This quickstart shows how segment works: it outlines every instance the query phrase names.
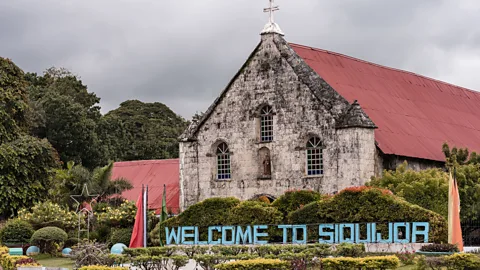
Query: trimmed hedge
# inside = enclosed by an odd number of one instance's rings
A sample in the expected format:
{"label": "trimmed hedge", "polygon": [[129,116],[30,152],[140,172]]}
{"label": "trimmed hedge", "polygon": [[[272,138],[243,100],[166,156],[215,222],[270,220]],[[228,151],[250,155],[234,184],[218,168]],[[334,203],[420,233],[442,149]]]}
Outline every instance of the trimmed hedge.
{"label": "trimmed hedge", "polygon": [[93,265],[89,266],[84,266],[78,269],[81,270],[128,270],[128,267],[113,267],[97,265]]}
{"label": "trimmed hedge", "polygon": [[480,269],[480,259],[477,255],[468,253],[457,253],[452,255],[440,257],[431,257],[419,256],[416,261],[416,266],[418,270],[439,269],[450,269],[461,270]]}
{"label": "trimmed hedge", "polygon": [[5,244],[9,243],[16,244],[22,244],[29,243],[30,239],[34,232],[33,228],[28,222],[18,219],[12,219],[7,221],[7,222],[0,232],[0,238],[1,242]]}
{"label": "trimmed hedge", "polygon": [[264,269],[273,270],[285,270],[290,269],[290,265],[288,262],[282,261],[278,259],[262,259],[258,259],[248,260],[242,260],[229,262],[216,265],[215,268],[219,270],[266,270]]}
{"label": "trimmed hedge", "polygon": [[289,213],[297,210],[308,204],[322,199],[322,195],[317,192],[309,190],[294,190],[286,192],[275,200],[271,205],[275,207],[283,214],[285,221]]}
{"label": "trimmed hedge", "polygon": [[51,254],[53,255],[61,248],[68,237],[67,233],[63,230],[57,227],[46,227],[36,231],[31,238],[31,243],[38,246],[42,252]]}
{"label": "trimmed hedge", "polygon": [[[288,221],[293,224],[343,223],[365,223],[374,222],[379,223],[379,229],[381,229],[381,223],[385,224],[389,222],[430,222],[430,230],[429,241],[434,242],[446,242],[447,238],[447,222],[442,216],[438,214],[407,202],[401,198],[393,195],[390,191],[371,187],[355,187],[353,188],[348,188],[333,196],[316,202],[311,203],[300,209],[289,214]],[[318,228],[316,228],[308,234],[312,236],[318,235]]]}
{"label": "trimmed hedge", "polygon": [[116,229],[112,229],[110,240],[111,244],[113,245],[119,243],[125,244],[127,247],[129,244],[131,239],[132,233],[133,228],[124,228],[118,229],[114,228]]}
{"label": "trimmed hedge", "polygon": [[[241,203],[239,199],[231,197],[226,198],[210,198],[191,206],[179,215],[168,219],[161,223],[157,224],[150,234],[150,238],[153,245],[159,245],[159,234],[161,234],[163,239],[165,239],[165,227],[191,226],[206,227],[214,225],[227,225],[230,218],[230,212]],[[203,234],[201,237],[205,237]]]}
{"label": "trimmed hedge", "polygon": [[0,247],[0,265],[2,266],[3,270],[13,270],[20,266],[39,266],[39,265],[34,259],[27,256],[10,256],[9,253],[9,248],[7,247],[2,247],[4,246]]}
{"label": "trimmed hedge", "polygon": [[322,259],[322,269],[329,270],[336,270],[359,269],[397,269],[400,265],[400,260],[395,256],[373,256],[375,257],[353,258],[346,257],[330,258]]}

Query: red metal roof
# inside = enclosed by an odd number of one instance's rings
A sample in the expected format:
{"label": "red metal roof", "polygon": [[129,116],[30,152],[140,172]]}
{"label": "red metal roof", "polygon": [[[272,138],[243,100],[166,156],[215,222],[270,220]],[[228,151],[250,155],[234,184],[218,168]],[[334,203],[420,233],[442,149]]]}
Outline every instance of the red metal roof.
{"label": "red metal roof", "polygon": [[172,159],[170,160],[158,160],[140,161],[118,162],[115,163],[112,171],[112,179],[116,179],[121,177],[129,180],[134,187],[133,189],[123,192],[122,195],[126,200],[136,201],[141,191],[142,185],[148,185],[149,189],[148,198],[149,200],[148,205],[149,209],[157,209],[157,212],[161,211],[162,204],[163,186],[166,185],[166,200],[167,207],[176,213],[179,211],[179,159]]}
{"label": "red metal roof", "polygon": [[441,150],[443,143],[448,142],[450,146],[467,147],[472,151],[480,151],[480,93],[464,88],[429,78],[416,74],[379,65],[329,51],[294,44],[290,44],[297,54],[338,92],[351,103],[356,100],[378,127],[374,134],[379,147],[384,153],[440,161],[446,160]]}

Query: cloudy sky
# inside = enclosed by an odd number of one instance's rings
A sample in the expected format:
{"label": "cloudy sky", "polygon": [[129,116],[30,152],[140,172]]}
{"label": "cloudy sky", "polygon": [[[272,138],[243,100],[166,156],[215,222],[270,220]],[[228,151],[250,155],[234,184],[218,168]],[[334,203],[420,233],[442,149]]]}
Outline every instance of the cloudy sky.
{"label": "cloudy sky", "polygon": [[[259,33],[268,19],[261,10],[269,4],[266,0],[23,0],[0,0],[0,55],[11,59],[26,71],[42,73],[48,66],[66,67],[80,76],[89,89],[101,97],[102,112],[107,112],[128,99],[138,99],[147,102],[161,101],[188,120],[196,111],[204,111],[226,85],[260,40]],[[276,0],[281,9],[276,15],[276,20],[285,33],[287,41],[334,51],[385,65],[408,70],[473,89],[480,89],[480,1],[476,0]]]}

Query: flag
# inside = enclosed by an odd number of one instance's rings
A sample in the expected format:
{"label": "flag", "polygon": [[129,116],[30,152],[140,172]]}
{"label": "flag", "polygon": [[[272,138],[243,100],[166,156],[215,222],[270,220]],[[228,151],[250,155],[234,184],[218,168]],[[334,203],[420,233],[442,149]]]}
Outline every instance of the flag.
{"label": "flag", "polygon": [[460,251],[463,252],[463,243],[461,226],[460,219],[460,201],[458,189],[458,184],[455,175],[453,178],[450,172],[449,181],[449,186],[448,209],[448,242],[451,244],[457,245]]}
{"label": "flag", "polygon": [[[166,202],[166,186],[164,183],[164,188],[162,200],[162,207],[160,219],[160,223],[161,223],[166,220],[168,215],[167,211]],[[163,246],[163,243],[161,237],[161,232],[160,234],[160,246]]]}
{"label": "flag", "polygon": [[136,204],[137,209],[134,226],[129,246],[131,248],[139,248],[144,247],[144,212],[143,214],[144,194],[143,187],[142,185],[142,190]]}

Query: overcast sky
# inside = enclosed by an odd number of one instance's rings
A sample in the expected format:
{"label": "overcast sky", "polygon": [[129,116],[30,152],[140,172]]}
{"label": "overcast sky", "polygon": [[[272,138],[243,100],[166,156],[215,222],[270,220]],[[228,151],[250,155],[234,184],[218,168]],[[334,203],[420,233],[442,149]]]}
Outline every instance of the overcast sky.
{"label": "overcast sky", "polygon": [[[107,112],[128,99],[138,99],[147,102],[161,101],[188,120],[197,111],[205,111],[237,71],[260,40],[259,34],[268,19],[263,10],[269,3],[265,0],[0,0],[0,56],[10,58],[25,71],[41,73],[50,66],[64,67],[79,75],[85,84],[101,98],[102,112]],[[392,67],[404,69],[480,91],[480,1],[476,0],[276,0],[281,9],[276,15],[276,20],[285,33],[287,41],[334,51]]]}

